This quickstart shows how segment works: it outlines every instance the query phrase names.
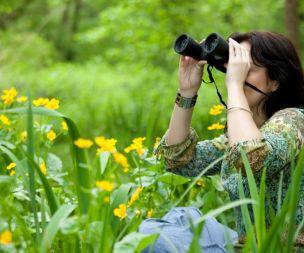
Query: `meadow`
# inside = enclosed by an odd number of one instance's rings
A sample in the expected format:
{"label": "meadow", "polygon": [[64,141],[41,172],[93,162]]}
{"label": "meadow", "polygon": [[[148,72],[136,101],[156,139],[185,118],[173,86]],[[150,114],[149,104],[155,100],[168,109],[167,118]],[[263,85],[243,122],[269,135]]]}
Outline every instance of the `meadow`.
{"label": "meadow", "polygon": [[[196,178],[187,178],[165,171],[162,160],[152,151],[160,141],[160,137],[156,138],[153,146],[145,146],[146,136],[135,137],[125,148],[117,148],[118,139],[101,136],[83,137],[73,120],[57,111],[60,103],[59,99],[42,97],[31,100],[13,88],[1,91],[2,108],[0,117],[1,125],[1,188],[0,215],[1,219],[0,248],[3,252],[97,252],[139,252],[156,240],[158,234],[146,235],[138,232],[138,226],[144,218],[160,217],[173,207],[180,206],[194,206],[200,208],[204,214],[193,228],[195,234],[188,252],[201,252],[197,237],[205,219],[210,216],[216,217],[225,224],[233,228],[235,223],[232,208],[241,206],[245,226],[248,238],[244,245],[238,245],[243,252],[290,252],[295,249],[295,243],[304,223],[295,225],[295,218],[297,203],[299,199],[302,169],[304,165],[304,148],[297,162],[293,166],[293,179],[287,195],[282,204],[278,201],[278,213],[272,215],[272,225],[266,232],[265,205],[266,188],[264,171],[261,184],[257,187],[245,153],[242,154],[250,188],[251,199],[245,198],[241,174],[239,180],[240,199],[231,203],[223,188],[218,175],[205,177],[205,173],[213,164],[204,169]],[[68,158],[72,160],[69,167],[55,152],[60,152],[54,147],[59,140],[69,147]],[[223,105],[214,105],[209,111],[210,116],[223,118]],[[224,125],[218,122],[208,127],[210,131],[223,129]],[[253,205],[255,224],[249,217],[247,204]],[[229,253],[241,250],[228,244]],[[286,240],[281,237],[285,232]],[[221,156],[215,163],[223,159]]]}
{"label": "meadow", "polygon": [[[279,212],[272,214],[272,227],[266,228],[264,201],[267,191],[264,180],[257,187],[245,154],[243,157],[250,187],[250,198],[245,198],[241,182],[239,186],[239,201],[231,202],[221,183],[220,175],[204,176],[210,165],[196,178],[186,178],[166,171],[162,157],[158,157],[153,152],[168,126],[178,86],[178,65],[179,57],[173,50],[172,45],[179,34],[188,33],[198,41],[215,31],[225,37],[236,31],[269,30],[286,34],[284,14],[284,1],[270,0],[258,1],[254,0],[192,1],[133,0],[119,1],[66,0],[22,0],[0,2],[0,213],[0,252],[85,252],[122,253],[140,252],[148,245],[154,242],[158,235],[145,235],[138,233],[139,224],[146,218],[159,218],[175,206],[194,206],[202,210],[203,216],[193,228],[194,236],[189,252],[201,252],[198,246],[198,235],[207,217],[212,216],[231,228],[235,228],[234,207],[241,207],[248,237],[246,243],[235,246],[227,245],[228,252],[302,252],[303,248],[296,244],[296,238],[303,229],[303,223],[295,225],[296,206],[299,196],[300,180],[304,163],[303,151],[293,164],[293,179],[286,198],[277,204]],[[205,74],[203,83],[199,92],[192,123],[201,139],[211,139],[223,133],[226,119],[224,110],[221,106],[214,86]],[[213,69],[213,75],[224,100],[226,96],[225,75]],[[303,12],[304,2],[299,0],[299,31],[304,32]],[[255,224],[249,219],[248,208],[253,208]],[[302,60],[304,51],[299,51]],[[300,47],[304,43],[300,36]]]}

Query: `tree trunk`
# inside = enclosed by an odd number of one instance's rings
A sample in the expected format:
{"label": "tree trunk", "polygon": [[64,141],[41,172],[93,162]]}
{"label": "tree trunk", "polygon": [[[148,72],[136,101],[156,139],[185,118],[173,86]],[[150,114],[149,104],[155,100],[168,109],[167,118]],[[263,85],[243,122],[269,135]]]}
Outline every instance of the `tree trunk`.
{"label": "tree trunk", "polygon": [[287,33],[288,38],[289,38],[294,45],[298,53],[300,53],[300,24],[299,5],[298,0],[285,0],[285,26]]}

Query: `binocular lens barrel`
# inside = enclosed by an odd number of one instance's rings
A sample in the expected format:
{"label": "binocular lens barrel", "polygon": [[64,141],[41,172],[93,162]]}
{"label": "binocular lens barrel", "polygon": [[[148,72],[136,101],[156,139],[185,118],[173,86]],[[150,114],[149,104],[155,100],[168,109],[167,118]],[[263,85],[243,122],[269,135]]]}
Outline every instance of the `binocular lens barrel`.
{"label": "binocular lens barrel", "polygon": [[177,53],[183,55],[190,56],[195,59],[200,60],[201,60],[201,55],[202,49],[201,45],[194,40],[189,36],[185,34],[182,34],[177,38],[175,42],[174,49]]}

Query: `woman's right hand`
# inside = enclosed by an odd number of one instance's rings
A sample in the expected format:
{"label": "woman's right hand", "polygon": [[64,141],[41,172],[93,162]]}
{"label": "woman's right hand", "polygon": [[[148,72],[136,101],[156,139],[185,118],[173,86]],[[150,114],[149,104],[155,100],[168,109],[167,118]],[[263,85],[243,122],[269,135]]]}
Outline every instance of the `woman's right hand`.
{"label": "woman's right hand", "polygon": [[179,68],[179,91],[183,97],[192,97],[196,95],[201,85],[204,65],[208,62],[206,61],[198,61],[188,56],[182,56],[180,57]]}

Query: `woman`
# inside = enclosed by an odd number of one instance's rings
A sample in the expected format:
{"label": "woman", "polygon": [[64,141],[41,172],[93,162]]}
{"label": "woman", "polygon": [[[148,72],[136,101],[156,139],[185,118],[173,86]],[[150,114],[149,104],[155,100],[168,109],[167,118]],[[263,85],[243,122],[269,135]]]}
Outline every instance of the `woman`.
{"label": "woman", "polygon": [[[198,61],[189,57],[181,56],[179,67],[179,83],[178,98],[174,107],[169,127],[158,148],[158,152],[163,153],[167,169],[174,173],[190,177],[198,175],[201,171],[218,158],[226,153],[226,158],[208,171],[208,175],[220,173],[223,185],[230,195],[231,200],[238,199],[237,177],[240,170],[242,171],[245,194],[249,197],[249,192],[240,152],[241,148],[246,152],[257,183],[260,181],[262,169],[266,167],[266,181],[267,191],[270,201],[266,203],[266,213],[268,218],[268,212],[271,206],[276,212],[278,190],[280,174],[283,173],[282,195],[285,196],[291,177],[290,164],[293,154],[297,155],[304,144],[304,87],[303,72],[299,58],[291,42],[282,35],[269,32],[248,32],[250,33],[234,34],[229,39],[229,60],[227,66],[226,80],[227,96],[227,132],[219,137],[212,140],[206,140],[198,142],[197,134],[190,126],[194,106],[201,83],[205,61]],[[157,252],[173,252],[166,245],[166,240],[171,239],[177,243],[178,252],[186,252],[180,249],[189,241],[180,241],[170,238],[170,229],[161,225],[173,216],[175,224],[185,216],[186,208],[181,212],[174,210],[169,212],[160,223],[155,220],[148,220],[143,222],[139,230],[145,233],[161,228],[163,232],[156,244]],[[303,219],[304,201],[304,176],[302,176],[301,195],[296,217],[298,224]],[[201,243],[204,252],[224,252],[225,240],[219,240],[217,245],[214,249],[208,248],[212,243]],[[207,229],[211,239],[216,235],[223,235],[224,227],[217,223],[219,227],[214,222]],[[245,235],[240,209],[236,208],[237,232],[240,237]],[[189,210],[190,216],[196,217],[195,211]],[[236,238],[233,232],[229,231],[234,242]],[[176,238],[186,238],[186,234],[181,234]],[[253,85],[256,89],[244,84],[246,83]]]}

